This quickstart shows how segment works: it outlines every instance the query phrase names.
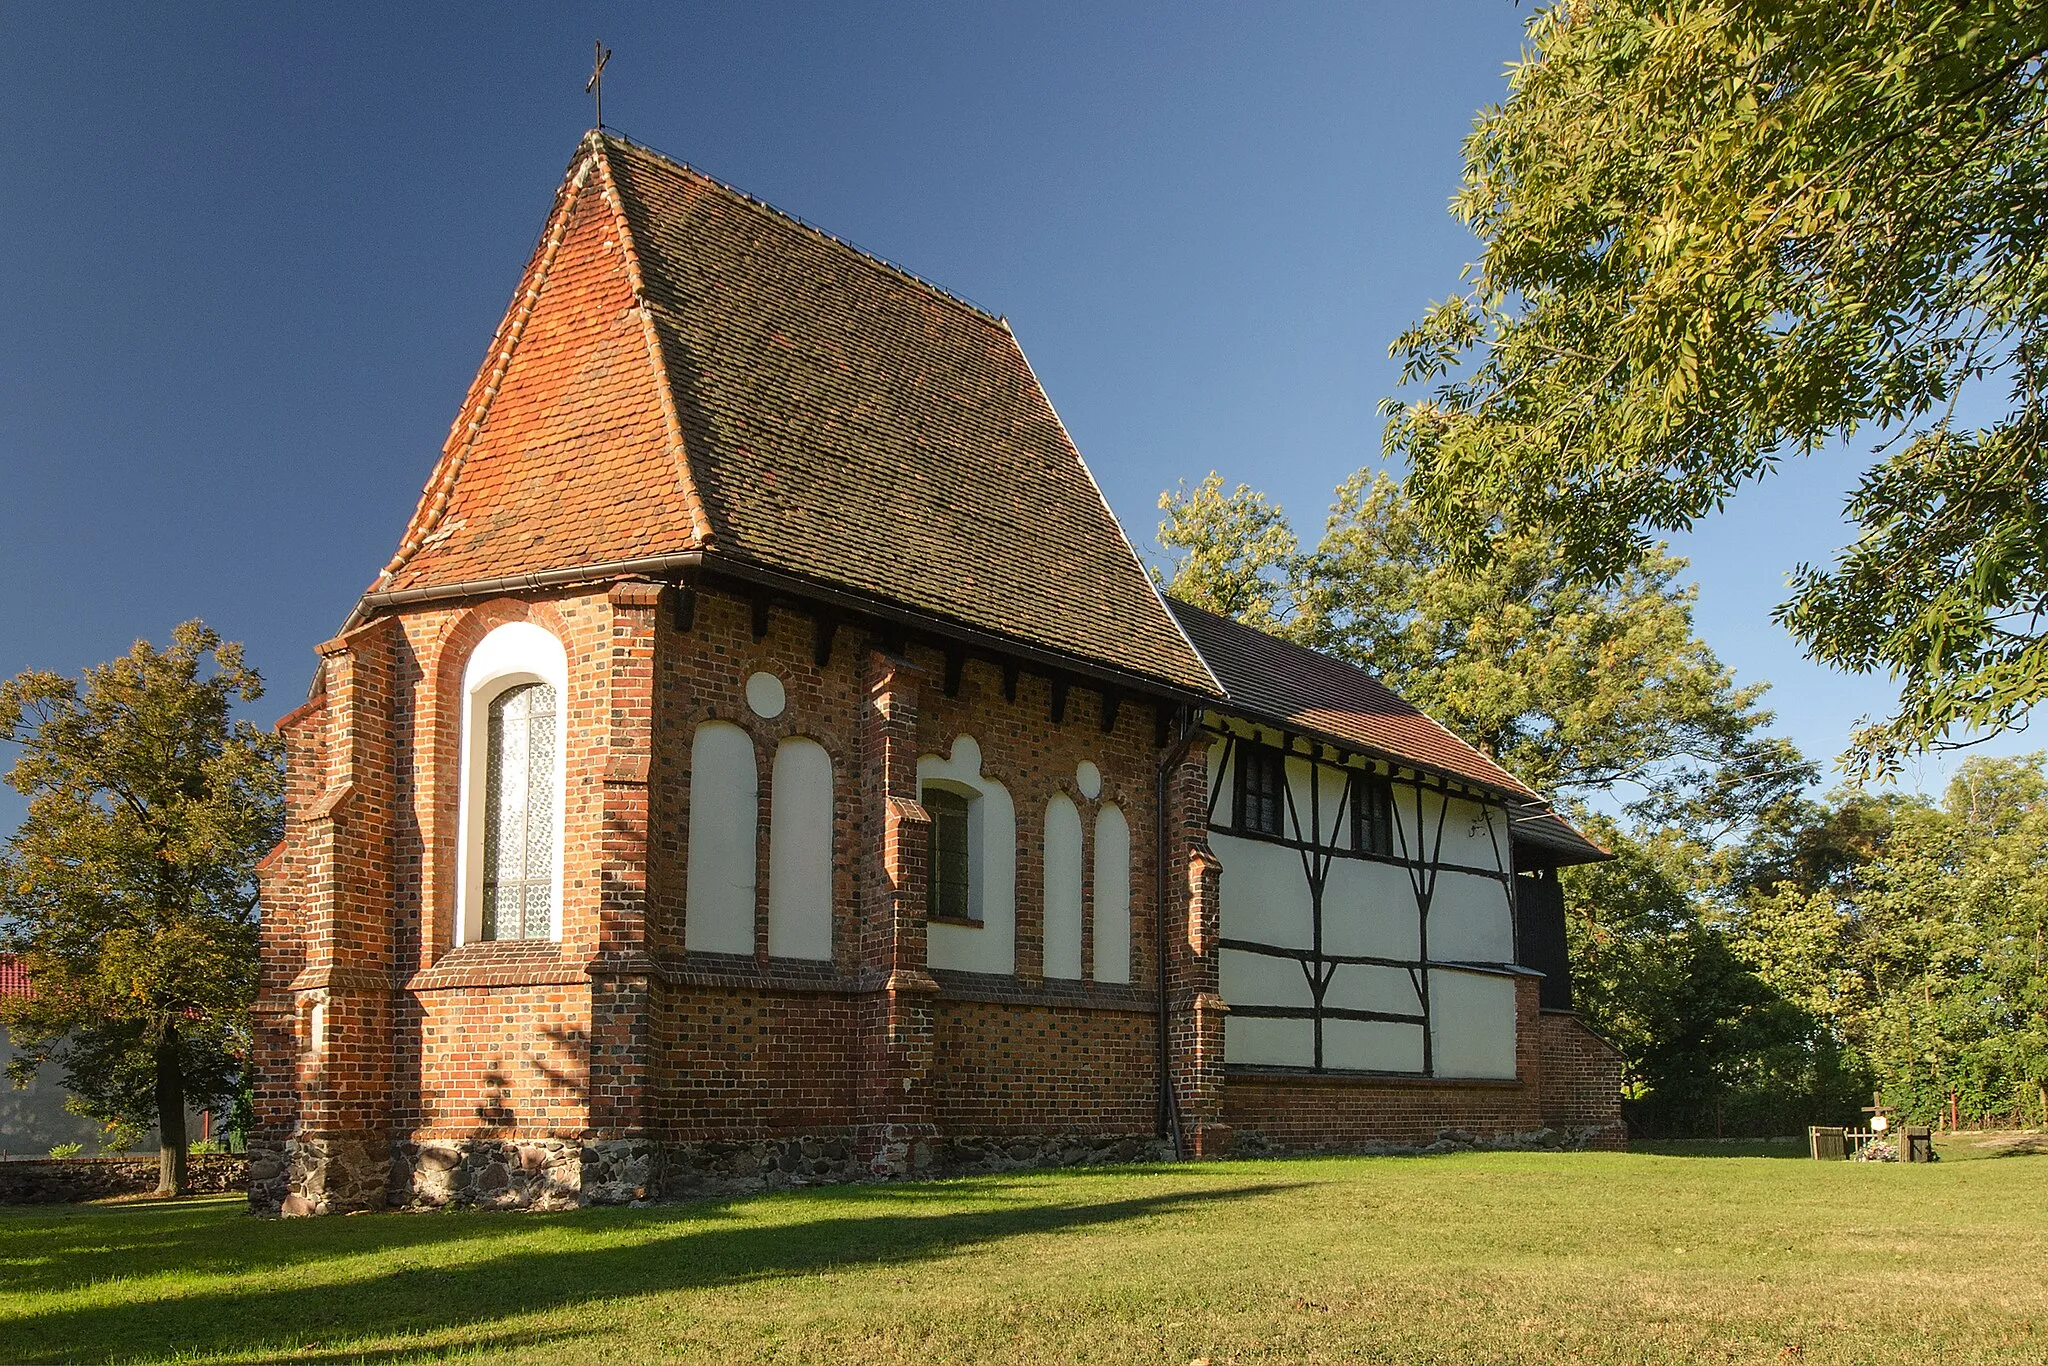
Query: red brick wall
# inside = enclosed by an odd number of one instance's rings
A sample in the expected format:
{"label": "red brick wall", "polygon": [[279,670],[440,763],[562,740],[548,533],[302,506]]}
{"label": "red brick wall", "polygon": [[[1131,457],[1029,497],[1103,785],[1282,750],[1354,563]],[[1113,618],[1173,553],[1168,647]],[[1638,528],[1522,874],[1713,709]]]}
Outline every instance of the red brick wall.
{"label": "red brick wall", "polygon": [[1573,1012],[1544,1011],[1539,1018],[1539,1031],[1543,1081],[1542,1111],[1545,1124],[1575,1128],[1601,1126],[1607,1131],[1595,1146],[1618,1149],[1625,1147],[1626,1137],[1620,1114],[1622,1057]]}
{"label": "red brick wall", "polygon": [[[1156,1100],[1155,717],[1150,704],[1125,702],[1106,731],[1101,694],[1075,685],[1056,725],[1051,682],[840,628],[823,665],[813,618],[773,606],[757,640],[753,603],[724,591],[699,590],[686,632],[673,588],[620,585],[401,612],[327,646],[320,695],[283,724],[291,765],[288,837],[265,867],[260,1108],[272,1136],[305,1122],[405,1139],[620,1138],[746,1143],[797,1135],[1126,1135],[1152,1132]],[[1212,905],[1202,899],[1202,756],[1192,753],[1175,777],[1169,928],[1174,1065],[1183,1131],[1196,1151],[1220,1151],[1234,1126],[1286,1146],[1429,1141],[1441,1127],[1501,1132],[1599,1120],[1612,1059],[1575,1019],[1537,1018],[1533,978],[1523,983],[1516,1083],[1417,1083],[1234,1075],[1222,1080]],[[552,631],[567,653],[563,942],[455,946],[462,673],[473,648],[497,624],[524,619]],[[911,769],[916,753],[945,753],[963,732],[980,742],[984,774],[1008,788],[1017,816],[1017,973],[1007,979],[923,970],[923,830]],[[710,719],[737,723],[754,740],[762,804],[757,847],[757,935],[751,956],[685,953],[691,736]],[[1064,792],[1082,813],[1086,902],[1093,905],[1093,826],[1102,801],[1116,801],[1132,829],[1131,984],[1047,981],[1042,975],[1044,812],[1052,793]],[[769,959],[769,807],[776,743],[794,735],[817,741],[835,763],[834,958],[828,963]],[[311,991],[326,991],[341,1047],[313,1069],[294,1030]],[[760,719],[745,705],[744,682],[757,669],[776,673],[788,699],[780,717]],[[1092,800],[1075,783],[1081,760],[1100,768],[1104,790]]]}
{"label": "red brick wall", "polygon": [[844,1133],[855,1123],[854,1091],[858,1073],[858,1010],[852,997],[841,993],[751,990],[705,985],[678,985],[661,994],[656,1012],[654,1065],[659,1081],[654,1117],[656,1132],[667,1139],[742,1141],[797,1134]]}
{"label": "red brick wall", "polygon": [[1067,1006],[1024,1006],[943,998],[939,1002],[935,1075],[937,1120],[943,1132],[990,1135],[1075,1133],[1129,1135],[1153,1131],[1156,1022],[1149,1008],[1098,1010]]}

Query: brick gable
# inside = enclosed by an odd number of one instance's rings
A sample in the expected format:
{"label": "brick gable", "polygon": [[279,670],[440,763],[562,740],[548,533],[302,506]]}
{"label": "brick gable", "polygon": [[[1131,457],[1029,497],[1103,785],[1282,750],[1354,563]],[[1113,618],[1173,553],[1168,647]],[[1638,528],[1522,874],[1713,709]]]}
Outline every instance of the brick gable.
{"label": "brick gable", "polygon": [[610,135],[593,134],[582,146],[516,299],[395,558],[371,590],[382,601],[474,584],[701,552],[705,566],[739,574],[768,571],[1080,663],[1189,692],[1213,693],[1213,681],[1157,594],[1005,323],[692,170]]}

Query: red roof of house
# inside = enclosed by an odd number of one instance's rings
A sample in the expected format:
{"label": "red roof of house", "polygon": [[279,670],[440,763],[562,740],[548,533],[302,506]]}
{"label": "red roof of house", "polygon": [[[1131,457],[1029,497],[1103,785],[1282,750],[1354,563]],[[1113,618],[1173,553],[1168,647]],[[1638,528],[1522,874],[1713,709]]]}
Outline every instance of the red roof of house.
{"label": "red roof of house", "polygon": [[1213,693],[1214,684],[1158,596],[1005,322],[689,168],[610,134],[591,134],[578,151],[541,241],[396,555],[371,591],[393,593],[701,552],[707,567],[769,571],[1185,691]]}
{"label": "red roof of house", "polygon": [[1172,609],[1221,686],[1232,708],[1282,727],[1462,780],[1504,796],[1519,808],[1515,836],[1544,844],[1581,859],[1604,857],[1606,853],[1563,821],[1538,794],[1491,759],[1356,666],[1178,600],[1169,600]]}
{"label": "red roof of house", "polygon": [[15,954],[0,954],[0,997],[25,997],[34,995],[26,968]]}

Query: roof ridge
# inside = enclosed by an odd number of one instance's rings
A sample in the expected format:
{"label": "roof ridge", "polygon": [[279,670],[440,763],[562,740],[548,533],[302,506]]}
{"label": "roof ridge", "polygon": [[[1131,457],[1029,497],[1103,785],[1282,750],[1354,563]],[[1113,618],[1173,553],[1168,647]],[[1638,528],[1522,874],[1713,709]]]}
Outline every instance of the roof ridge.
{"label": "roof ridge", "polygon": [[592,155],[602,182],[602,196],[609,207],[618,236],[629,287],[637,305],[650,365],[650,378],[656,390],[672,460],[693,523],[692,530],[700,548],[710,548],[714,539],[709,512],[690,462],[680,415],[677,409],[672,374],[647,295],[639,248],[605,148],[601,130],[593,130]]}
{"label": "roof ridge", "polygon": [[642,153],[671,168],[696,179],[757,210],[784,221],[820,239],[847,250],[866,263],[903,278],[944,301],[961,308],[978,319],[1008,331],[1007,319],[957,292],[940,285],[879,254],[742,189],[689,162],[631,138],[611,128],[592,131],[595,135]]}
{"label": "roof ridge", "polygon": [[1064,441],[1125,549],[1154,602],[1219,696],[1227,697],[1227,690],[1167,603],[1162,587],[1153,580],[1129,535],[1060,414],[1013,331],[1004,324],[1008,339],[1059,430]]}

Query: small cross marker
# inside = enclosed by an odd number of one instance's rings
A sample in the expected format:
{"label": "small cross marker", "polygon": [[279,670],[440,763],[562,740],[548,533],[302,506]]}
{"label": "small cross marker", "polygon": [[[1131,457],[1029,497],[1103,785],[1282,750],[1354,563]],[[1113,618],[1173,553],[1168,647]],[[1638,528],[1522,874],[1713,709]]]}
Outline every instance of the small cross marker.
{"label": "small cross marker", "polygon": [[586,92],[594,96],[596,113],[596,127],[603,129],[602,108],[602,73],[612,54],[599,40],[594,42],[594,67],[585,88]]}

